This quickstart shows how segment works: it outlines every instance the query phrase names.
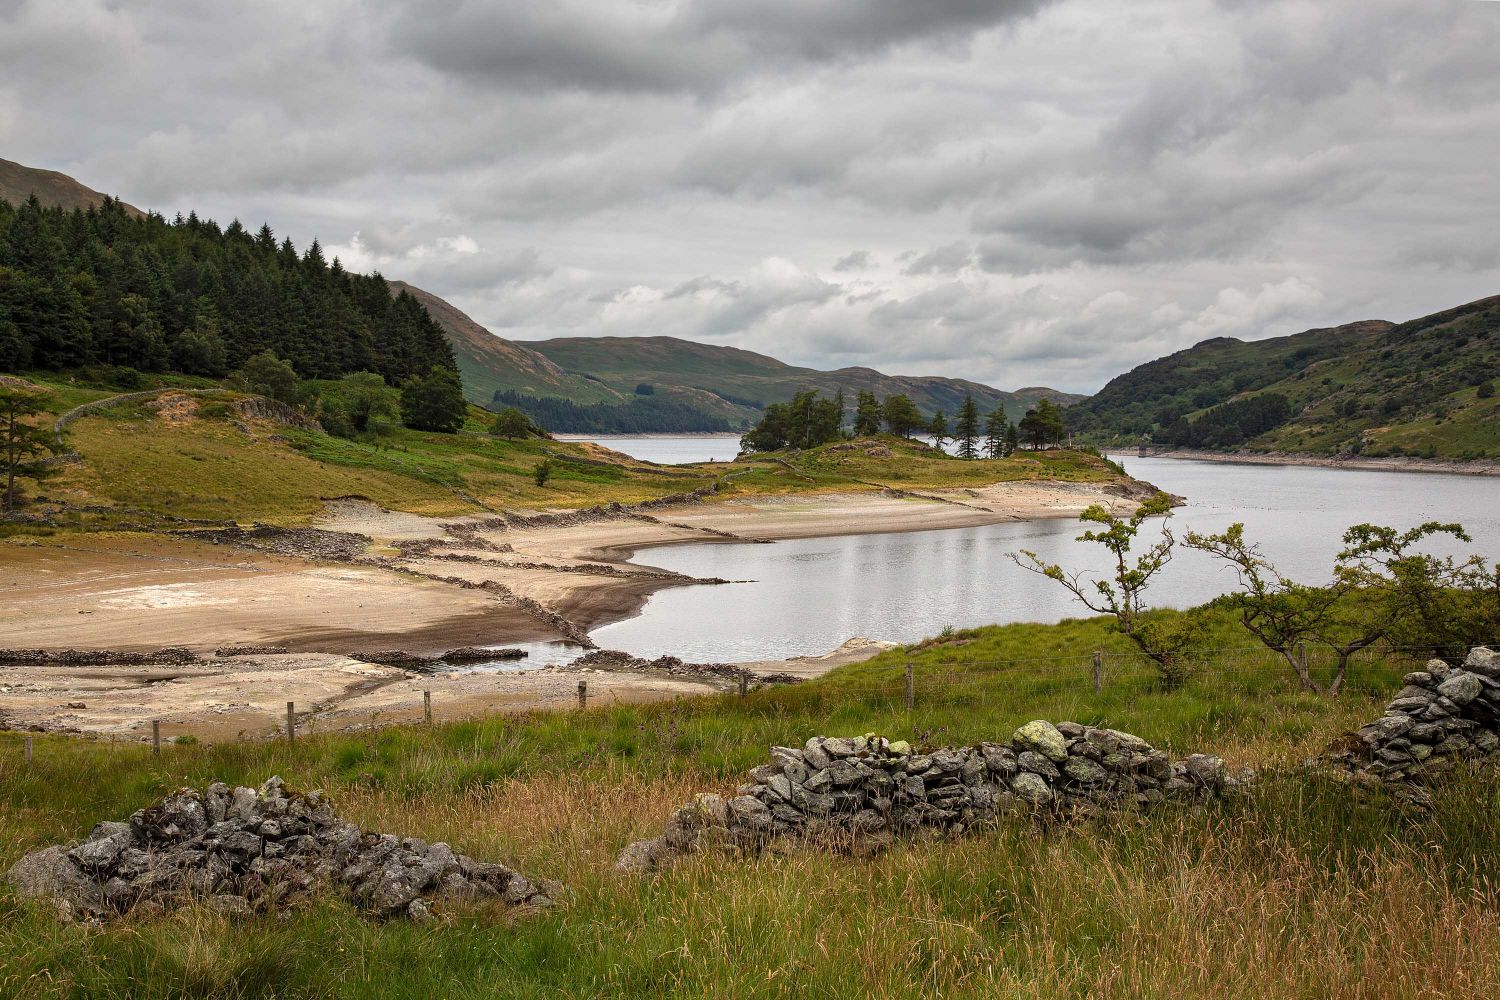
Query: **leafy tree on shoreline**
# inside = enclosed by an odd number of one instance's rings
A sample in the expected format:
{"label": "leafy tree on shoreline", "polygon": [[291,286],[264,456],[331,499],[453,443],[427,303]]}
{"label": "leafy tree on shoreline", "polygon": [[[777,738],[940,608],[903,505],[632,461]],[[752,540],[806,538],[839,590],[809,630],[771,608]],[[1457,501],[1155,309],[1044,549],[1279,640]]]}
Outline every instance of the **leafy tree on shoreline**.
{"label": "leafy tree on shoreline", "polygon": [[[1200,625],[1191,615],[1175,619],[1169,624],[1149,617],[1143,596],[1154,578],[1163,571],[1172,558],[1176,540],[1165,520],[1171,516],[1172,497],[1160,492],[1142,503],[1132,515],[1123,519],[1101,505],[1092,505],[1081,513],[1080,521],[1101,525],[1103,530],[1087,529],[1077,540],[1100,543],[1110,554],[1112,565],[1108,577],[1086,579],[1081,572],[1069,573],[1057,564],[1047,562],[1030,549],[1008,555],[1019,566],[1060,583],[1090,611],[1113,618],[1115,628],[1155,663],[1164,685],[1179,686],[1190,674],[1190,651],[1200,636]],[[1143,523],[1151,517],[1163,517],[1162,538],[1130,561],[1131,550]]]}
{"label": "leafy tree on shoreline", "polygon": [[489,432],[494,436],[510,439],[523,439],[532,435],[533,431],[531,422],[524,412],[512,405],[499,411],[496,415]]}

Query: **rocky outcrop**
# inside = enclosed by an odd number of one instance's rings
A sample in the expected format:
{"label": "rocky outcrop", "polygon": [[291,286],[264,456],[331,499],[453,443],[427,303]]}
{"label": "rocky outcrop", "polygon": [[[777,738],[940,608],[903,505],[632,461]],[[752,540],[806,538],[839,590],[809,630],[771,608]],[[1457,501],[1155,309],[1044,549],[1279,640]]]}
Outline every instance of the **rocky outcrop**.
{"label": "rocky outcrop", "polygon": [[1460,668],[1435,659],[1429,662],[1424,670],[1405,674],[1404,685],[1380,717],[1340,740],[1322,760],[1315,762],[1360,783],[1385,785],[1414,804],[1425,807],[1428,796],[1418,787],[1424,779],[1454,767],[1458,762],[1487,758],[1500,748],[1500,653],[1483,646],[1471,650]]}
{"label": "rocky outcrop", "polygon": [[432,918],[433,906],[491,901],[512,905],[550,906],[562,888],[552,881],[534,882],[504,865],[479,862],[454,852],[445,844],[364,831],[340,819],[322,792],[289,793],[275,776],[258,790],[215,783],[203,792],[183,788],[122,822],[101,822],[82,843],[49,847],[26,855],[10,871],[10,880],[20,893],[54,902],[65,919],[100,921],[131,912],[160,912],[176,902],[195,897],[228,914],[244,914],[279,909],[318,892],[342,891],[360,910],[379,917]]}
{"label": "rocky outcrop", "polygon": [[852,738],[814,737],[802,748],[772,747],[770,763],[753,769],[734,797],[703,794],[676,812],[659,838],[630,844],[616,861],[618,870],[635,873],[654,870],[707,841],[754,848],[776,837],[831,834],[876,843],[929,830],[955,834],[1009,815],[1055,816],[1147,807],[1168,798],[1213,796],[1250,780],[1249,774],[1231,775],[1221,758],[1197,754],[1177,762],[1136,736],[1113,730],[1037,720],[1019,728],[1009,742],[917,752],[908,744],[869,735]]}

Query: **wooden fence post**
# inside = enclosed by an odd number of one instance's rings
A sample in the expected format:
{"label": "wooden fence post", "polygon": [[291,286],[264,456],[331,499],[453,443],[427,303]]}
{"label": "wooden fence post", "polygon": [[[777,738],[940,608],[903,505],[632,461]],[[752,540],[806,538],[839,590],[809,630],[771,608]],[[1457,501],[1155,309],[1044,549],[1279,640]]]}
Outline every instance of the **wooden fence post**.
{"label": "wooden fence post", "polygon": [[587,680],[580,680],[577,689],[578,709],[582,710],[587,708]]}
{"label": "wooden fence post", "polygon": [[738,683],[738,692],[740,697],[744,698],[748,696],[749,675],[747,671],[742,671],[739,676]]}
{"label": "wooden fence post", "polygon": [[1301,669],[1304,676],[1308,673],[1308,657],[1307,646],[1305,642],[1299,641],[1297,649],[1298,658]]}
{"label": "wooden fence post", "polygon": [[429,726],[433,725],[432,703],[430,690],[423,690],[423,708],[425,724]]}
{"label": "wooden fence post", "polygon": [[1092,677],[1093,687],[1096,694],[1102,693],[1103,681],[1102,654],[1102,650],[1096,650],[1092,655]]}
{"label": "wooden fence post", "polygon": [[152,720],[152,742],[153,754],[159,756],[161,751],[160,723],[159,720]]}
{"label": "wooden fence post", "polygon": [[33,759],[33,737],[26,737],[23,742],[23,755],[25,765],[29,767],[32,763]]}
{"label": "wooden fence post", "polygon": [[915,695],[914,674],[914,664],[908,660],[905,664],[904,683],[904,697],[906,710],[910,713],[914,708]]}
{"label": "wooden fence post", "polygon": [[286,708],[286,724],[287,740],[290,746],[295,743],[295,732],[296,726],[294,702],[288,700]]}

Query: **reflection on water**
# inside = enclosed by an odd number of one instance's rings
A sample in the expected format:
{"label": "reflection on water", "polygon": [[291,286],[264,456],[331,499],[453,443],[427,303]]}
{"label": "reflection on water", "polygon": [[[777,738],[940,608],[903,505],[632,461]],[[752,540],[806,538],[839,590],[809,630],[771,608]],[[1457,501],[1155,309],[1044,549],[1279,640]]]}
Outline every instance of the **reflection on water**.
{"label": "reflection on water", "polygon": [[[591,635],[600,645],[651,658],[666,653],[697,661],[733,661],[824,653],[854,635],[908,642],[934,634],[944,628],[1019,621],[1048,622],[1086,614],[1057,584],[1020,569],[1006,555],[1023,548],[1070,568],[1106,569],[1097,547],[1075,541],[1081,526],[1074,520],[1048,520],[959,529],[783,541],[772,545],[716,544],[677,546],[641,551],[634,561],[697,576],[755,581],[750,583],[668,589],[653,595],[640,616],[598,629]],[[1491,558],[1500,556],[1500,478],[1228,464],[1125,457],[1129,472],[1190,500],[1170,521],[1173,531],[1219,531],[1238,520],[1284,573],[1307,582],[1326,580],[1345,527],[1365,521],[1407,528],[1427,520],[1461,521],[1475,538],[1474,549]],[[1234,586],[1234,577],[1205,555],[1181,549],[1149,595],[1156,605],[1186,606],[1200,603]],[[1159,523],[1143,533],[1148,542],[1158,537]]]}

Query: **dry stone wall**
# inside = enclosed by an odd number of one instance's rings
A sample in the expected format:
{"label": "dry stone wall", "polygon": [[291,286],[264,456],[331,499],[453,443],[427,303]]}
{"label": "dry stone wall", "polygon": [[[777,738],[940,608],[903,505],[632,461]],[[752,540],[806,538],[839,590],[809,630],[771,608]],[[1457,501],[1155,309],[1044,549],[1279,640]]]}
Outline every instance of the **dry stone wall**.
{"label": "dry stone wall", "polygon": [[53,902],[66,920],[100,921],[134,911],[160,912],[178,900],[197,897],[229,915],[279,909],[309,894],[338,887],[361,910],[375,916],[429,920],[434,905],[492,901],[510,905],[549,906],[562,888],[549,880],[534,882],[506,866],[481,862],[454,852],[445,844],[368,832],[339,818],[322,792],[289,793],[275,776],[258,790],[215,783],[202,792],[183,788],[122,822],[101,822],[82,843],[49,847],[26,855],[11,869],[10,880],[21,893]]}
{"label": "dry stone wall", "polygon": [[1451,768],[1460,761],[1487,758],[1500,746],[1500,653],[1483,646],[1471,649],[1462,666],[1455,667],[1435,658],[1422,670],[1405,675],[1404,685],[1382,715],[1339,743],[1322,763],[1359,782],[1385,784],[1418,804],[1425,804],[1426,794],[1418,787],[1422,780]]}
{"label": "dry stone wall", "polygon": [[1230,773],[1221,758],[1197,754],[1177,762],[1139,737],[1114,730],[1038,720],[1018,728],[1009,742],[917,752],[904,741],[892,742],[874,735],[846,738],[814,737],[801,748],[772,747],[770,763],[753,769],[732,798],[704,793],[675,813],[660,837],[632,844],[617,858],[617,870],[635,873],[655,870],[707,840],[751,847],[780,836],[843,834],[876,841],[933,830],[954,834],[1009,814],[1090,814],[1106,808],[1143,808],[1170,797],[1209,797],[1241,786],[1251,775]]}

